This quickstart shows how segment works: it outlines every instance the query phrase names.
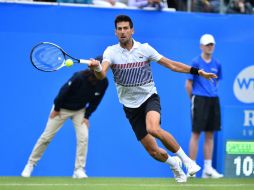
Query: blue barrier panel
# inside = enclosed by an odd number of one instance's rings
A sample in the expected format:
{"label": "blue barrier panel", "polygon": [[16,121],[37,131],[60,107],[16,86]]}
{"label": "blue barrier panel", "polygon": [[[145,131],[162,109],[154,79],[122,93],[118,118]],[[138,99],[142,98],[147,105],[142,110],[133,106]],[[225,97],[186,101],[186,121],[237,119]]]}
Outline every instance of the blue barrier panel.
{"label": "blue barrier panel", "polygon": [[[253,110],[253,103],[242,103],[236,97],[233,91],[233,84],[240,71],[254,63],[252,57],[254,41],[254,17],[246,15],[232,15],[198,14],[178,12],[167,12],[119,9],[105,9],[101,8],[51,5],[0,3],[1,81],[1,94],[0,103],[1,107],[0,148],[0,175],[13,176],[20,174],[37,139],[44,128],[54,99],[61,85],[76,71],[84,68],[84,66],[77,66],[70,68],[66,68],[54,73],[45,73],[35,70],[30,63],[29,54],[32,47],[37,43],[43,41],[48,41],[58,44],[73,56],[87,59],[101,54],[108,45],[118,43],[114,33],[114,17],[119,14],[128,14],[133,18],[135,31],[134,39],[143,42],[148,42],[162,54],[170,58],[190,64],[191,59],[200,53],[199,44],[199,37],[204,33],[212,33],[217,40],[215,56],[223,63],[224,78],[220,85],[220,92],[223,115],[223,131],[218,136],[215,162],[220,172],[225,168],[223,163],[226,139],[235,138],[234,128],[244,128],[243,121],[243,114],[247,110]],[[119,103],[112,77],[113,73],[109,72],[110,86],[100,106],[90,119],[91,127],[89,131],[89,147],[87,165],[88,176],[151,177],[173,177],[167,165],[154,161],[145,151],[135,137]],[[186,75],[172,72],[155,63],[152,63],[155,80],[162,104],[162,127],[173,134],[187,153],[188,146],[191,129],[190,129],[189,100],[184,88]],[[71,122],[67,122],[50,144],[35,170],[33,174],[37,176],[69,176],[73,173],[75,150],[75,134]],[[252,115],[248,115],[249,121],[248,131],[254,130]],[[253,73],[249,78],[248,87],[253,94]],[[199,152],[197,162],[203,164],[202,152]],[[250,131],[247,139],[254,138]]]}

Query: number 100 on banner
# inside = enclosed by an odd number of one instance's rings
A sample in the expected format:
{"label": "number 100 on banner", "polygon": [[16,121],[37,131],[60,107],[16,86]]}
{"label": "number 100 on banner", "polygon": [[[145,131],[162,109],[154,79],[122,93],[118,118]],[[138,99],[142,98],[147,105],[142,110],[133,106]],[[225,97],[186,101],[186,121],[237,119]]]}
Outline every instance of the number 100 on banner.
{"label": "number 100 on banner", "polygon": [[247,141],[227,141],[226,146],[225,170],[225,177],[233,177],[250,178],[254,178],[254,140],[253,142]]}

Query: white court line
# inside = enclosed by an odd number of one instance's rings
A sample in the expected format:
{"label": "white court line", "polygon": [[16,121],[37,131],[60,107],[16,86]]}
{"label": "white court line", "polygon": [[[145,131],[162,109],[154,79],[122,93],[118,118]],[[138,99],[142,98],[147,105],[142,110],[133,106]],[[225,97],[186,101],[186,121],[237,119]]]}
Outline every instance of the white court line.
{"label": "white court line", "polygon": [[181,186],[190,187],[254,187],[254,184],[120,184],[91,184],[70,184],[66,183],[60,184],[62,183],[56,184],[49,184],[33,183],[29,183],[25,184],[21,183],[2,183],[4,184],[0,184],[0,186],[118,186],[137,187],[177,187]]}

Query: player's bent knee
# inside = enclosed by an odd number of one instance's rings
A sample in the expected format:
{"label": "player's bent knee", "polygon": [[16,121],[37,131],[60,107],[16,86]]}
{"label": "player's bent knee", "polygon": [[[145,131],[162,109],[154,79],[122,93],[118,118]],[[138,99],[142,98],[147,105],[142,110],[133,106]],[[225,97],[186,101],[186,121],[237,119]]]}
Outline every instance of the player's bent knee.
{"label": "player's bent knee", "polygon": [[160,136],[161,132],[161,129],[159,128],[148,128],[147,131],[148,133],[155,137],[156,137]]}

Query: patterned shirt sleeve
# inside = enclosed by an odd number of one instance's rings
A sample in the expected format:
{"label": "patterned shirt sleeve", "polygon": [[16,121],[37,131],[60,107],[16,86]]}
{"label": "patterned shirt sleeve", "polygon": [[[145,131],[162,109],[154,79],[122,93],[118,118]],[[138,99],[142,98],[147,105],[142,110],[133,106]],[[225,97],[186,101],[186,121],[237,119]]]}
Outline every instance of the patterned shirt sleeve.
{"label": "patterned shirt sleeve", "polygon": [[104,51],[103,56],[103,61],[101,62],[105,62],[106,61],[110,63],[111,64],[112,64],[111,51],[110,49],[112,48],[109,47]]}

